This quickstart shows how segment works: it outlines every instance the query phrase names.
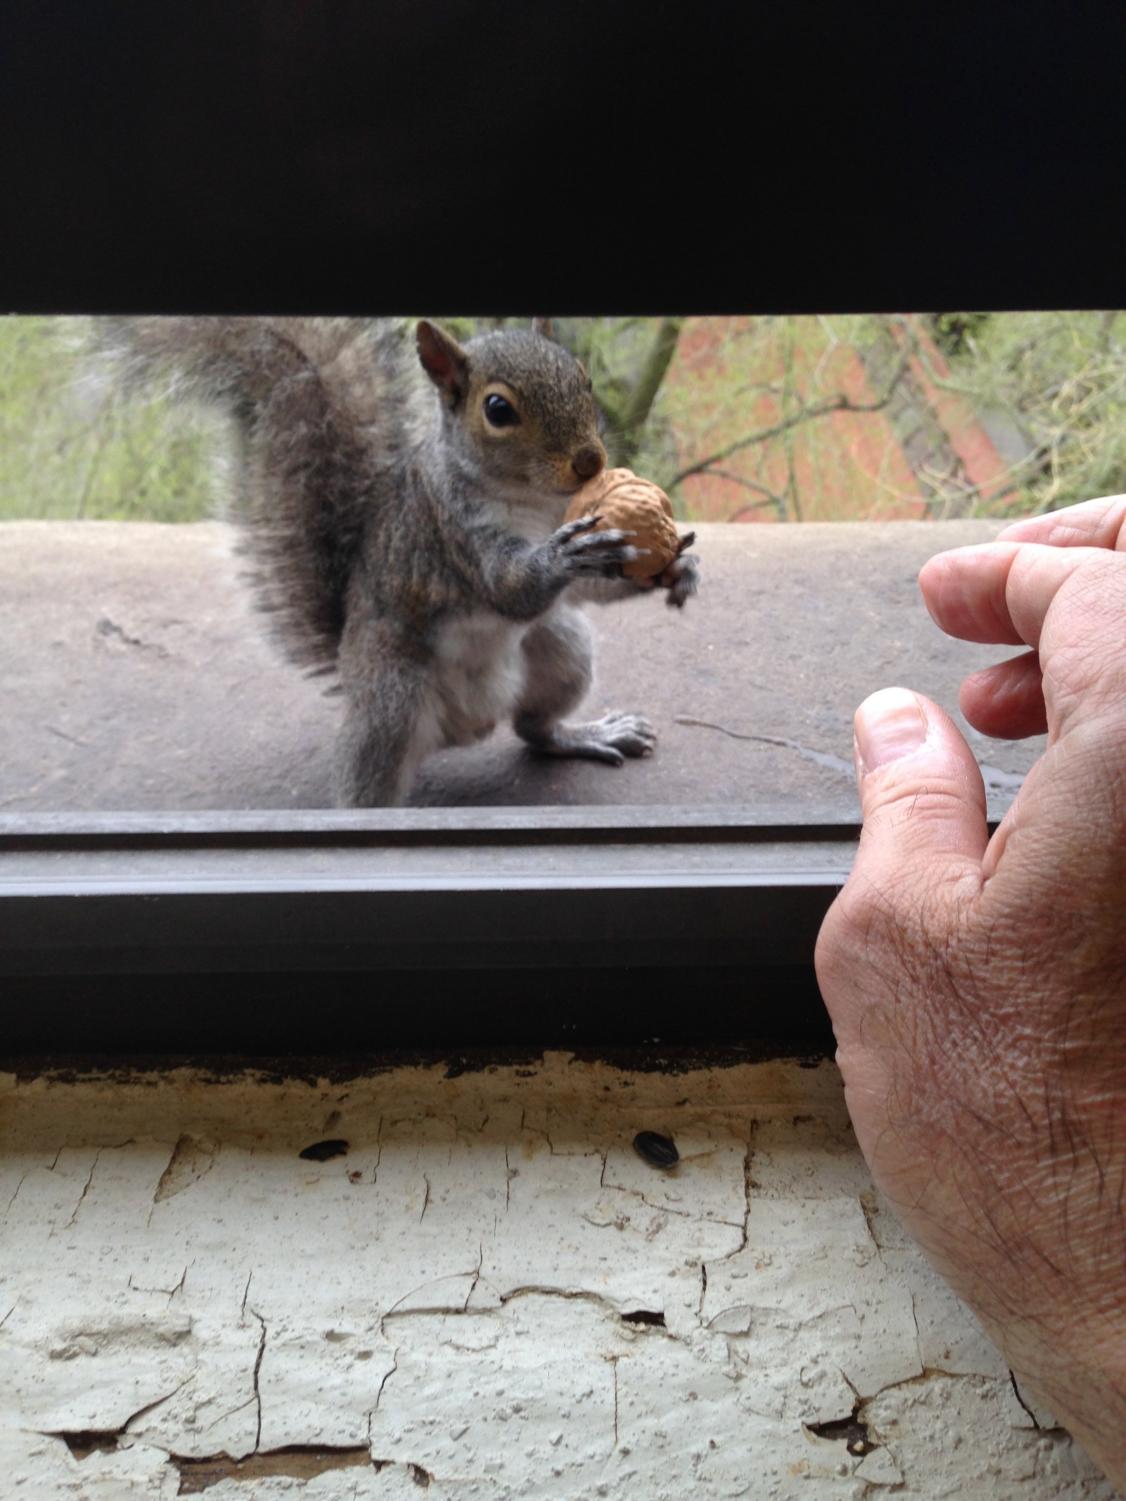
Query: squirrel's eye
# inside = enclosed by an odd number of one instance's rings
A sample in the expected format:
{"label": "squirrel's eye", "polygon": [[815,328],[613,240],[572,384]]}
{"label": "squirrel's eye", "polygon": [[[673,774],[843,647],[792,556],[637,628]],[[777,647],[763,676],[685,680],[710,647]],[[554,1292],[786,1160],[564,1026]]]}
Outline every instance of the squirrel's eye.
{"label": "squirrel's eye", "polygon": [[484,410],[487,419],[492,426],[500,428],[514,425],[521,421],[516,410],[504,397],[494,393],[486,396],[484,403]]}

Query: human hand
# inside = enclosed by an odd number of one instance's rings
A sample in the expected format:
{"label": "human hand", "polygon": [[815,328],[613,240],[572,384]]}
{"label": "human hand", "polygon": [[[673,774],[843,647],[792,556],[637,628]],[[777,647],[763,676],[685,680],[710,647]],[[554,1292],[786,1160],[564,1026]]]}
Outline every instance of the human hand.
{"label": "human hand", "polygon": [[872,1173],[931,1260],[978,1315],[1019,1378],[1038,1391],[1118,1485],[1126,1488],[1126,495],[1016,523],[995,542],[939,554],[919,574],[924,600],[939,627],[966,640],[1027,645],[1029,652],[967,678],[960,699],[966,718],[983,733],[1016,737],[1047,730],[1047,746],[992,838],[988,837],[983,782],[970,749],[947,715],[927,699],[899,687],[874,694],[856,712],[856,757],[864,826],[855,868],[824,922],[815,953],[819,982],[832,1018],[850,1114]]}

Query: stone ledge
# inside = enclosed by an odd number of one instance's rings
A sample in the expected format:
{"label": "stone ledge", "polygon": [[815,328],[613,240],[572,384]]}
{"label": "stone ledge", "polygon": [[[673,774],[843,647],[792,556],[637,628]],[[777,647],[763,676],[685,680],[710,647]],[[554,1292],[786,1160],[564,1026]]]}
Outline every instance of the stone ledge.
{"label": "stone ledge", "polygon": [[[955,710],[960,678],[997,657],[995,649],[951,641],[933,626],[915,588],[918,568],[934,551],[993,537],[997,522],[959,521],[698,527],[704,590],[682,613],[653,599],[591,609],[599,638],[598,678],[588,707],[641,709],[654,720],[662,738],[654,757],[621,768],[533,758],[507,730],[479,747],[440,753],[427,763],[412,800],[418,805],[746,805],[767,821],[852,821],[858,813],[851,763],[851,717],[856,704],[874,688],[904,682]],[[250,608],[231,549],[232,529],[222,524],[12,522],[0,525],[0,603],[5,650],[0,674],[6,709],[0,729],[0,814],[29,811],[315,808],[329,806],[331,747],[341,703],[278,656]],[[1001,743],[969,732],[970,742],[985,768],[991,816],[1000,816],[1043,742]]]}

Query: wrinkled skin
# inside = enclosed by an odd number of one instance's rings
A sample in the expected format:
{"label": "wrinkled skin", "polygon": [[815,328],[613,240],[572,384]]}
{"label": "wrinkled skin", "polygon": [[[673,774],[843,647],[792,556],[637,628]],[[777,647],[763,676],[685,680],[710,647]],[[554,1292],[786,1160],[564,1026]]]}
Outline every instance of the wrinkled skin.
{"label": "wrinkled skin", "polygon": [[1120,1488],[1126,1488],[1126,502],[1123,495],[1011,525],[996,542],[939,554],[922,569],[919,586],[934,620],[946,633],[972,641],[1025,645],[1028,651],[964,681],[962,712],[984,734],[1014,737],[1047,731],[1047,747],[992,839],[987,833],[983,781],[965,740],[941,708],[906,689],[884,689],[861,704],[856,720],[856,761],[865,826],[854,870],[824,923],[815,955],[820,983],[833,1022],[850,1115],[874,1176],[931,1260],[978,1315],[1021,1381],[1040,1394]]}

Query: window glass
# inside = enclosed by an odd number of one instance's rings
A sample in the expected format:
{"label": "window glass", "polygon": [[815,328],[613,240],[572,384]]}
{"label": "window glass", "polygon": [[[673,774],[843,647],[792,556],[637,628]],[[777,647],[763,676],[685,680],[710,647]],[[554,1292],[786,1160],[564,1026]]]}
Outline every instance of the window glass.
{"label": "window glass", "polygon": [[[597,675],[586,706],[587,717],[618,710],[646,713],[660,737],[656,752],[621,767],[532,756],[503,724],[492,738],[427,757],[408,797],[416,805],[592,804],[741,807],[761,822],[847,822],[857,814],[850,761],[852,707],[868,691],[895,681],[921,689],[955,711],[959,679],[998,653],[944,640],[926,618],[913,583],[919,566],[935,550],[989,537],[1007,519],[1126,489],[1126,313],[1069,312],[555,319],[554,338],[581,358],[592,375],[609,462],[651,480],[668,494],[679,530],[694,529],[703,587],[681,612],[655,598],[586,607],[598,641]],[[0,722],[0,811],[327,807],[333,803],[333,748],[344,699],[333,676],[307,676],[284,661],[254,617],[221,509],[231,483],[232,434],[225,419],[161,399],[142,401],[89,374],[82,355],[88,320],[13,316],[0,321],[0,533],[7,711]],[[994,817],[1007,805],[1040,744],[1004,745],[967,732],[982,764]],[[440,322],[461,340],[517,320],[449,317]]]}

